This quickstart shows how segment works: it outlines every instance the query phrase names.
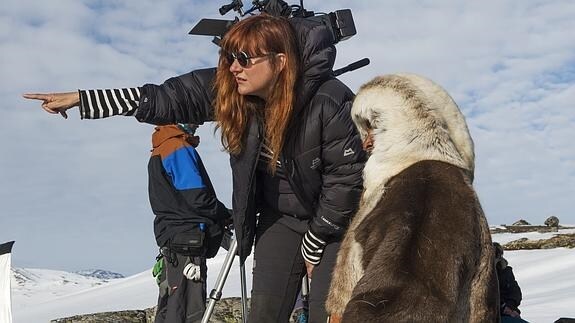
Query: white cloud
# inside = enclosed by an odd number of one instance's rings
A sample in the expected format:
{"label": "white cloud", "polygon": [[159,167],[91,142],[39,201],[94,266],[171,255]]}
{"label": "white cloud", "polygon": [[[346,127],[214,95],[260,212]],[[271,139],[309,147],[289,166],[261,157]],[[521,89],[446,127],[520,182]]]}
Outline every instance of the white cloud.
{"label": "white cloud", "polygon": [[[203,1],[53,1],[7,0],[0,8],[0,92],[2,96],[0,126],[5,143],[0,159],[0,205],[0,236],[18,241],[13,257],[17,266],[56,268],[73,270],[112,264],[113,269],[128,274],[140,271],[152,264],[155,251],[146,188],[146,166],[152,127],[141,125],[130,118],[115,118],[105,121],[79,121],[75,111],[67,121],[41,112],[38,104],[20,99],[19,94],[29,91],[66,91],[84,88],[135,86],[149,82],[158,83],[172,76],[215,64],[217,52],[209,37],[191,36],[186,34],[201,17],[218,18],[217,9],[225,2]],[[364,57],[372,59],[369,66],[341,77],[353,90],[376,75],[395,72],[414,72],[436,80],[449,91],[465,113],[476,145],[477,161],[476,186],[490,223],[510,223],[521,217],[540,224],[549,215],[557,215],[562,222],[575,224],[570,200],[575,194],[575,108],[575,43],[571,32],[575,29],[575,3],[569,0],[464,2],[458,1],[308,1],[304,2],[308,9],[320,12],[351,7],[359,34],[339,44],[336,68]],[[229,204],[231,183],[227,156],[220,151],[219,141],[204,126],[200,150],[222,199]],[[63,255],[53,253],[63,246],[66,250]]]}

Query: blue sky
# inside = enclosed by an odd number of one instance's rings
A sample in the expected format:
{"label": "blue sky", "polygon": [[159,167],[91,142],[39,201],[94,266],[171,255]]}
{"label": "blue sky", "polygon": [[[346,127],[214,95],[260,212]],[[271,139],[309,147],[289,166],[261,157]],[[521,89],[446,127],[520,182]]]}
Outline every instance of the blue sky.
{"label": "blue sky", "polygon": [[[0,8],[0,133],[5,140],[0,159],[0,241],[16,240],[13,257],[14,266],[74,270],[98,267],[129,274],[146,270],[153,265],[156,250],[152,230],[153,217],[147,199],[147,163],[153,126],[140,124],[132,118],[117,117],[106,120],[79,120],[78,112],[72,111],[68,120],[44,113],[37,103],[20,99],[23,92],[70,91],[80,88],[100,88],[137,86],[147,83],[159,83],[168,78],[191,70],[215,65],[218,51],[209,38],[186,34],[200,18],[219,18],[218,8],[225,3],[214,1],[50,1],[6,0]],[[432,79],[447,89],[466,116],[476,149],[476,167],[475,186],[490,224],[511,223],[521,218],[540,225],[548,216],[555,215],[565,224],[575,224],[572,199],[575,194],[575,64],[575,1],[446,1],[332,1],[306,0],[306,8],[326,12],[342,8],[352,8],[358,34],[338,45],[337,68],[364,57],[372,59],[369,66],[341,77],[353,90],[377,75],[398,72],[417,73]],[[231,181],[227,157],[208,125],[201,128],[202,141],[200,151],[222,201],[230,205]]]}

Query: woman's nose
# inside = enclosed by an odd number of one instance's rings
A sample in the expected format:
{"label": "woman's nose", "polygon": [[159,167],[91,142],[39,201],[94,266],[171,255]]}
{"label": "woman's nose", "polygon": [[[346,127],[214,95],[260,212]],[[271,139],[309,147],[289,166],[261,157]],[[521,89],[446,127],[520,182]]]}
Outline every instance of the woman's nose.
{"label": "woman's nose", "polygon": [[234,60],[230,66],[229,68],[230,72],[234,73],[236,72],[240,72],[242,69],[241,65],[238,63],[237,59],[234,59]]}

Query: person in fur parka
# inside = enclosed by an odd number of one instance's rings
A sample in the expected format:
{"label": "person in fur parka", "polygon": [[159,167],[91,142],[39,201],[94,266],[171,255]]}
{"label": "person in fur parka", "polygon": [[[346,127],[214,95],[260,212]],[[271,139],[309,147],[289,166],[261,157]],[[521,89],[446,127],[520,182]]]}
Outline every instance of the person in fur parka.
{"label": "person in fur parka", "polygon": [[463,116],[449,95],[432,81],[416,75],[404,74],[378,77],[362,86],[353,102],[352,117],[364,140],[365,148],[371,152],[363,173],[364,189],[359,208],[342,242],[331,284],[327,305],[328,311],[335,322],[493,322],[499,321],[497,282],[490,234],[486,219],[472,185],[474,166],[473,144]]}

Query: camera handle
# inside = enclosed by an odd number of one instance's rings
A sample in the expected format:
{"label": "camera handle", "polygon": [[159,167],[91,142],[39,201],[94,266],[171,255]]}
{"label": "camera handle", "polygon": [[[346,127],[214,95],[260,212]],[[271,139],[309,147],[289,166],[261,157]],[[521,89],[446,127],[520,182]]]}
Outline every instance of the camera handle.
{"label": "camera handle", "polygon": [[226,5],[224,5],[219,8],[219,12],[222,16],[226,14],[230,11],[233,10],[237,12],[242,16],[243,16],[242,9],[243,5],[241,0],[233,0],[232,2]]}
{"label": "camera handle", "polygon": [[338,69],[334,71],[333,72],[336,77],[347,72],[355,70],[363,67],[368,65],[370,62],[369,58],[364,58],[360,60],[359,60],[348,65],[342,68]]}

